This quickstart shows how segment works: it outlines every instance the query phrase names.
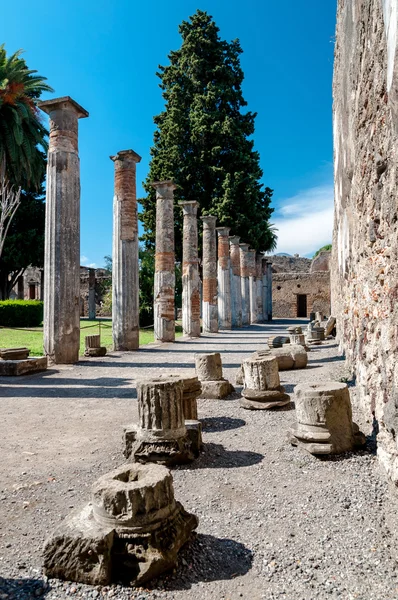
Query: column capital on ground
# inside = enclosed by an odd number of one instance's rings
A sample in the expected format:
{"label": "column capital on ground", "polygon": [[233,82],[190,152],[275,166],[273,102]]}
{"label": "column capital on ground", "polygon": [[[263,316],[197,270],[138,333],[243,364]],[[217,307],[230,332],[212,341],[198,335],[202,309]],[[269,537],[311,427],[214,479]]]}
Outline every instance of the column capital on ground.
{"label": "column capital on ground", "polygon": [[135,152],[131,149],[127,149],[129,150],[124,150],[117,152],[115,156],[110,156],[110,159],[114,162],[121,161],[119,162],[124,162],[124,161],[128,162],[139,163],[141,160],[141,156],[140,156]]}
{"label": "column capital on ground", "polygon": [[78,119],[81,118],[85,118],[89,116],[89,113],[80,105],[69,96],[61,97],[38,102],[37,105],[42,111],[50,115],[53,111],[58,110],[64,110],[68,111],[75,112]]}

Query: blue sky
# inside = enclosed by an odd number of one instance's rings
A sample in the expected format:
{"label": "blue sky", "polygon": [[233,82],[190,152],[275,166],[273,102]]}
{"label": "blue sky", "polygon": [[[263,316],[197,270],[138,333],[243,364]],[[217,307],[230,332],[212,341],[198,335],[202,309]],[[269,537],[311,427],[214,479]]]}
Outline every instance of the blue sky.
{"label": "blue sky", "polygon": [[90,112],[90,118],[80,121],[81,194],[81,247],[82,263],[103,266],[103,255],[111,253],[112,239],[113,164],[108,157],[120,150],[131,148],[143,157],[137,171],[138,196],[142,193],[141,184],[147,173],[154,128],[153,117],[162,110],[163,102],[155,73],[159,64],[167,64],[167,54],[180,46],[178,24],[200,8],[213,16],[224,39],[239,38],[244,51],[241,60],[245,76],[243,91],[250,110],[257,112],[255,143],[260,154],[265,184],[274,189],[274,214],[272,220],[279,229],[278,252],[310,254],[331,240],[333,207],[332,140],[331,108],[332,104],[332,78],[336,0],[286,0],[279,2],[268,0],[178,0],[137,2],[130,0],[42,0],[39,6],[29,0],[19,0],[17,10],[15,2],[2,3],[1,38],[9,53],[23,47],[28,65],[47,77],[55,92],[52,96],[69,95]]}

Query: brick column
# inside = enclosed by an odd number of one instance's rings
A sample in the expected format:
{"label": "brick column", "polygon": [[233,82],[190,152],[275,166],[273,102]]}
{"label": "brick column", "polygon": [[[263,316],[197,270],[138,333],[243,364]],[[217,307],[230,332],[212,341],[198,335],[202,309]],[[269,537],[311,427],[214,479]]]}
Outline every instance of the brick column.
{"label": "brick column", "polygon": [[119,152],[110,159],[114,162],[115,171],[113,209],[113,244],[112,279],[112,329],[114,350],[133,351],[139,347],[139,283],[138,238],[138,223],[136,189],[136,165],[142,158],[131,149]]}
{"label": "brick column", "polygon": [[151,184],[156,190],[156,237],[155,260],[154,303],[154,326],[155,340],[163,342],[173,342],[175,338],[175,252],[174,229],[174,194],[175,184],[171,181],[164,181]]}
{"label": "brick column", "polygon": [[241,327],[242,325],[242,303],[241,288],[240,265],[240,251],[239,244],[240,238],[237,236],[232,236],[229,238],[230,250],[230,267],[231,289],[231,316],[232,328]]}
{"label": "brick column", "polygon": [[183,257],[182,280],[183,289],[182,292],[182,324],[184,335],[191,337],[200,337],[200,283],[198,267],[198,239],[197,218],[198,202],[194,201],[183,201],[179,203],[183,210]]}
{"label": "brick column", "polygon": [[217,256],[216,223],[216,216],[204,216],[200,218],[203,222],[203,237],[202,246],[203,244],[202,274],[203,326],[203,331],[207,333],[218,333],[218,305],[217,282]]}
{"label": "brick column", "polygon": [[249,287],[250,309],[250,324],[257,323],[257,300],[256,265],[256,250],[250,248],[249,253]]}
{"label": "brick column", "polygon": [[226,227],[217,227],[218,239],[218,267],[217,271],[218,285],[218,299],[219,329],[221,330],[227,330],[231,329],[231,298],[230,275],[229,239],[228,239],[230,228]]}
{"label": "brick column", "polygon": [[256,275],[257,297],[257,322],[261,323],[264,321],[263,302],[263,280],[262,275],[263,275],[262,271],[263,257],[261,254],[256,254]]}
{"label": "brick column", "polygon": [[50,364],[66,364],[75,362],[79,359],[80,337],[80,165],[78,153],[78,119],[88,117],[88,112],[68,96],[38,103],[39,107],[50,116],[50,129],[47,172],[44,271],[45,269],[43,330],[44,334],[44,352],[47,356]]}
{"label": "brick column", "polygon": [[91,320],[95,320],[96,316],[95,292],[95,284],[96,280],[95,275],[95,268],[88,268],[89,273],[88,284],[89,284],[88,295],[88,318]]}
{"label": "brick column", "polygon": [[250,308],[249,273],[249,244],[242,243],[239,244],[240,250],[240,261],[241,283],[242,312],[242,325],[245,326],[250,324]]}

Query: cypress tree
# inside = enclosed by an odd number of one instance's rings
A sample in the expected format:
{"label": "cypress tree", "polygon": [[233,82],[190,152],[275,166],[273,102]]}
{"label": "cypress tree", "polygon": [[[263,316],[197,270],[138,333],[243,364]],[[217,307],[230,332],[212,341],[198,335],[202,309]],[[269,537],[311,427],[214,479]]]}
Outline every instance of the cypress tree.
{"label": "cypress tree", "polygon": [[[259,155],[251,138],[254,133],[255,113],[241,111],[247,104],[243,97],[241,87],[244,76],[240,64],[241,45],[237,39],[229,42],[220,39],[218,28],[210,15],[199,10],[187,21],[183,21],[179,28],[182,39],[180,50],[170,52],[168,66],[159,66],[160,87],[165,101],[165,110],[153,119],[156,127],[151,155],[150,171],[144,185],[147,196],[140,200],[143,210],[140,216],[144,224],[145,232],[143,239],[148,247],[153,247],[155,236],[155,214],[156,208],[155,191],[149,183],[158,180],[173,179],[177,186],[175,193],[176,204],[181,199],[198,200],[200,215],[211,214],[217,216],[219,226],[230,226],[233,233],[259,251],[273,250],[276,244],[276,236],[269,222],[273,210],[270,206],[272,190],[259,182],[263,174],[259,164]],[[181,256],[182,212],[179,208],[175,210],[177,258]]]}

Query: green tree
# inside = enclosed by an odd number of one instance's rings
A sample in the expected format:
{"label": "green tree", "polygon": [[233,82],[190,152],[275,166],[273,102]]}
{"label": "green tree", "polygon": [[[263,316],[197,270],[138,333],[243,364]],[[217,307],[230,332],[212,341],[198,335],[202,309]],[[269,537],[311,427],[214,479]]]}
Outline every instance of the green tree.
{"label": "green tree", "polygon": [[332,249],[332,244],[328,244],[324,246],[317,250],[313,256],[314,259],[321,251],[331,251]]}
{"label": "green tree", "polygon": [[25,60],[21,58],[22,49],[7,57],[4,45],[0,45],[0,165],[5,164],[6,177],[10,183],[25,190],[39,189],[45,172],[47,146],[46,137],[48,133],[41,121],[36,103],[44,91],[53,91],[51,87],[45,83],[46,78],[36,75],[37,71],[28,69]]}
{"label": "green tree", "polygon": [[45,214],[45,205],[42,188],[39,194],[22,192],[20,205],[16,214],[10,225],[0,260],[0,299],[7,299],[18,279],[24,272],[28,266],[33,265],[39,268],[43,266],[44,258],[44,236]]}
{"label": "green tree", "polygon": [[[160,66],[158,75],[166,104],[165,110],[155,117],[156,130],[151,155],[150,170],[144,186],[147,196],[141,200],[143,211],[140,215],[145,227],[144,241],[147,247],[153,247],[155,231],[155,191],[150,184],[156,180],[173,179],[178,187],[175,193],[176,204],[180,199],[194,199],[200,203],[199,214],[212,214],[218,217],[218,225],[230,226],[233,232],[256,249],[267,251],[276,247],[276,234],[269,222],[273,209],[269,207],[273,190],[262,185],[261,180],[263,174],[259,164],[259,155],[251,138],[254,133],[255,113],[241,111],[247,104],[243,97],[241,87],[244,76],[240,64],[241,47],[239,41],[226,42],[220,38],[218,28],[212,18],[205,12],[198,10],[189,20],[182,23],[179,29],[182,39],[180,50],[170,52],[170,64],[165,67]],[[180,208],[175,210],[177,258],[181,258],[182,217]]]}

